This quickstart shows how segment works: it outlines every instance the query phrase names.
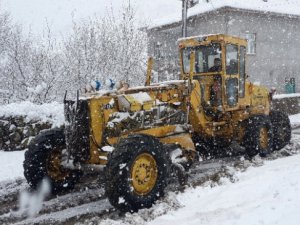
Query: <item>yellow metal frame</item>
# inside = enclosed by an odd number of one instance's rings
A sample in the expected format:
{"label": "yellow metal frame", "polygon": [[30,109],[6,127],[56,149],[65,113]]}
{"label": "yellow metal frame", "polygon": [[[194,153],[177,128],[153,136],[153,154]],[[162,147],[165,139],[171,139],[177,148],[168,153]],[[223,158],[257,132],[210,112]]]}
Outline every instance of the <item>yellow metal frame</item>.
{"label": "yellow metal frame", "polygon": [[[184,81],[171,84],[155,85],[150,85],[151,71],[153,60],[149,59],[147,74],[146,86],[142,88],[131,88],[123,92],[122,95],[127,95],[142,92],[146,92],[154,101],[158,100],[166,104],[171,105],[176,102],[182,102],[180,109],[186,112],[189,116],[188,121],[191,126],[191,132],[195,132],[204,139],[215,137],[219,137],[241,141],[244,133],[244,121],[253,115],[264,114],[268,115],[270,110],[270,106],[267,89],[254,85],[248,81],[245,84],[245,97],[239,98],[236,107],[230,107],[226,104],[225,97],[226,90],[225,83],[227,77],[225,69],[225,60],[226,56],[225,47],[227,43],[235,44],[239,46],[246,46],[247,42],[243,39],[226,35],[212,35],[205,37],[196,37],[184,39],[179,41],[179,46],[180,50],[186,47],[195,47],[201,45],[207,45],[213,42],[217,42],[221,44],[222,50],[222,65],[223,70],[219,73],[222,77],[222,95],[223,105],[221,113],[219,117],[215,117],[207,116],[205,111],[207,106],[203,105],[199,81],[193,78],[199,75],[207,77],[207,86],[211,81],[209,76],[217,73],[196,74],[192,69],[189,73],[183,73],[183,69],[182,60],[180,60],[181,66],[181,76]],[[107,154],[100,149],[104,144],[114,145],[118,143],[120,139],[129,135],[138,133],[150,135],[160,139],[163,144],[176,143],[186,152],[192,152],[193,158],[195,155],[195,147],[191,138],[191,134],[187,132],[179,133],[176,130],[176,125],[166,125],[149,128],[142,128],[125,132],[117,137],[110,137],[104,140],[104,131],[110,116],[115,112],[119,112],[118,103],[118,93],[114,93],[116,94],[97,97],[97,95],[89,99],[90,125],[90,158],[87,163],[100,164],[105,164]],[[190,63],[194,66],[195,54],[192,55]],[[113,106],[105,107],[112,101],[114,102]],[[229,76],[239,78],[239,74]],[[209,92],[205,94],[209,97]],[[191,65],[190,68],[195,68]]]}

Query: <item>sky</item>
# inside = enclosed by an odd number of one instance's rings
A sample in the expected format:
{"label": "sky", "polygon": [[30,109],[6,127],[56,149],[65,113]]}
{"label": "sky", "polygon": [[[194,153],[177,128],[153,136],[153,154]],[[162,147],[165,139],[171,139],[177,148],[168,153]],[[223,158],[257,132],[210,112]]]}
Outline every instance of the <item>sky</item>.
{"label": "sky", "polygon": [[[115,14],[120,12],[123,4],[130,2],[136,10],[136,17],[143,25],[157,26],[181,20],[181,8],[182,4],[181,0],[0,0],[0,8],[10,12],[14,21],[23,25],[24,30],[30,30],[36,34],[42,34],[48,24],[52,31],[55,35],[64,34],[70,30],[73,18],[76,22],[81,19],[87,19],[94,16],[101,17],[105,16],[108,10],[112,7]],[[189,16],[217,9],[224,6],[250,9],[264,11],[273,11],[279,13],[284,13],[300,15],[300,0],[253,0],[249,1],[243,0],[208,0],[199,0],[199,4],[189,10]]]}
{"label": "sky", "polygon": [[[118,12],[122,9],[122,4],[126,4],[129,0],[0,0],[0,8],[10,12],[14,22],[24,25],[23,26],[26,30],[30,30],[36,34],[42,33],[46,26],[47,23],[55,34],[65,33],[70,29],[72,22],[72,18],[76,20],[83,19],[87,19],[95,14],[99,17],[105,16],[111,5],[114,9],[114,12]],[[131,0],[131,4],[136,8],[137,14],[137,18],[144,23],[151,23],[151,21],[168,15],[181,14],[181,0],[153,0],[149,1],[143,0]]]}

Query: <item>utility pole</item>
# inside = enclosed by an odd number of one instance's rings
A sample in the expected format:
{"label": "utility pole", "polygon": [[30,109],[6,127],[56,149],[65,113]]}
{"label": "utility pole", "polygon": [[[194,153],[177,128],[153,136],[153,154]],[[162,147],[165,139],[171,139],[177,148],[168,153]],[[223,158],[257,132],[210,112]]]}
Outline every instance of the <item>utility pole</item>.
{"label": "utility pole", "polygon": [[199,3],[199,0],[181,0],[182,2],[182,37],[187,37],[187,16],[188,8],[190,8],[194,6]]}
{"label": "utility pole", "polygon": [[182,0],[182,37],[187,37],[187,4],[188,0]]}

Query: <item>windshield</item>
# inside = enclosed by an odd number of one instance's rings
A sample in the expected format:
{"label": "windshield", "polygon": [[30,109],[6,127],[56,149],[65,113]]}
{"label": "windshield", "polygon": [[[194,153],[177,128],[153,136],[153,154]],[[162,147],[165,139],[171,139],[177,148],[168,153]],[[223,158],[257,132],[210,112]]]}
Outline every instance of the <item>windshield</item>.
{"label": "windshield", "polygon": [[195,72],[198,73],[217,72],[221,71],[222,67],[221,66],[221,48],[220,44],[214,43],[212,44],[204,46],[193,47],[191,47],[183,49],[182,51],[183,69],[184,73],[189,73],[190,71],[190,55],[191,51],[195,51]]}

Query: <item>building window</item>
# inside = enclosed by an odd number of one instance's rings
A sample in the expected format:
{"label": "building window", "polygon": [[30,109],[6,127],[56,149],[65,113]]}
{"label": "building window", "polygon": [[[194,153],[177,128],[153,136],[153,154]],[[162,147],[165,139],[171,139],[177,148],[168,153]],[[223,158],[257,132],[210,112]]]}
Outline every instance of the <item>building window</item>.
{"label": "building window", "polygon": [[256,34],[254,33],[247,33],[246,35],[245,33],[245,38],[246,38],[248,42],[247,49],[247,54],[256,54]]}
{"label": "building window", "polygon": [[158,42],[155,42],[154,45],[154,55],[156,59],[160,59],[163,58],[162,51],[162,43]]}

